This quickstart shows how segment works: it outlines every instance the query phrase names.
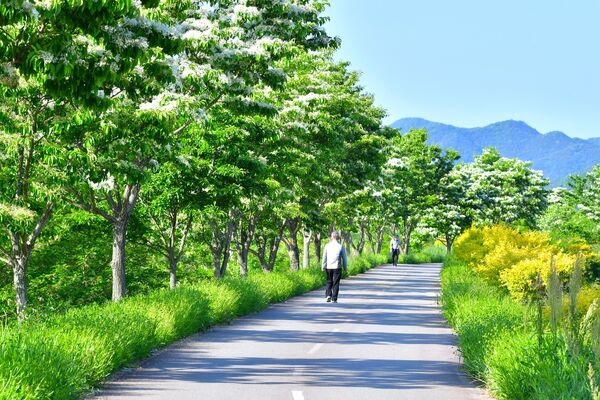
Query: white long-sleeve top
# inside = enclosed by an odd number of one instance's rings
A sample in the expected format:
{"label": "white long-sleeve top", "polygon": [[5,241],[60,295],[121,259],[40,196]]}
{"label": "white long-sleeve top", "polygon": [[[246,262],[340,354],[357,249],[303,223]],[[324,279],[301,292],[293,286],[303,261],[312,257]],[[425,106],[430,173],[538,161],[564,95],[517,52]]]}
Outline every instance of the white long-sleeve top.
{"label": "white long-sleeve top", "polygon": [[[322,269],[337,269],[338,267],[347,268],[347,259],[345,250],[341,244],[335,240],[332,240],[326,244],[323,251],[322,264]],[[341,265],[339,262],[341,256]]]}

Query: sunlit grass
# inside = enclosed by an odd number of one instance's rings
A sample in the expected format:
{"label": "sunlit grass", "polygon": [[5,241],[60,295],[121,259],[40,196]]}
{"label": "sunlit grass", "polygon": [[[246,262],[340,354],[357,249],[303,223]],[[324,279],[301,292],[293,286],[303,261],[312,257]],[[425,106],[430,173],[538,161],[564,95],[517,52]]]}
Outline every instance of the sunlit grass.
{"label": "sunlit grass", "polygon": [[[189,335],[246,314],[262,310],[269,305],[320,287],[324,284],[324,275],[318,267],[296,272],[255,273],[246,278],[229,276],[221,280],[206,280],[200,283],[182,285],[175,290],[159,290],[147,295],[129,297],[117,303],[86,306],[42,320],[30,320],[19,326],[7,326],[0,331],[0,400],[29,399],[33,400],[76,399],[108,377],[113,372],[149,355],[152,351]],[[357,274],[385,262],[385,256],[366,255],[349,259],[349,274]]]}
{"label": "sunlit grass", "polygon": [[[593,351],[593,344],[598,339],[583,341],[572,330],[572,325],[568,318],[562,320],[558,329],[552,327],[550,321],[543,320],[541,335],[538,331],[542,314],[536,313],[535,307],[529,308],[512,300],[507,292],[486,282],[465,265],[451,258],[446,261],[442,273],[442,307],[445,315],[457,333],[465,367],[474,378],[483,382],[498,399],[592,399],[592,386],[597,387],[594,374],[600,364]],[[548,302],[548,307],[563,307],[554,299]],[[552,310],[548,310],[543,315],[552,315]]]}

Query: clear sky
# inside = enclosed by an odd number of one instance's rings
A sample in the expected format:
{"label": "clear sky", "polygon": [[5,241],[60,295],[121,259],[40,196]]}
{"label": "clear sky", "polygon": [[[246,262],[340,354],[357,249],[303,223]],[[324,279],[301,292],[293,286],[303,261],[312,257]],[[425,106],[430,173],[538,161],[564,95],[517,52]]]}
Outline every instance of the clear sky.
{"label": "clear sky", "polygon": [[327,14],[332,20],[325,26],[329,34],[339,36],[343,41],[335,59],[351,62],[351,69],[362,72],[361,82],[366,92],[373,93],[377,105],[386,109],[389,115],[384,122],[389,123],[403,117],[417,117],[461,127],[478,127],[509,119],[522,120],[542,133],[561,131],[572,137],[600,137],[600,0],[331,0]]}

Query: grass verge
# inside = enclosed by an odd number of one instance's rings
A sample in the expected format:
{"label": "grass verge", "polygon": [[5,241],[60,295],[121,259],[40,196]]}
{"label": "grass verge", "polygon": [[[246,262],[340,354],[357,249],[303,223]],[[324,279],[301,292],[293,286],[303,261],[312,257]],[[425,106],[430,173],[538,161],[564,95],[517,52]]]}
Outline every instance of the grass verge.
{"label": "grass verge", "polygon": [[[110,374],[147,356],[154,350],[216,324],[227,322],[239,316],[262,310],[270,304],[319,288],[324,284],[324,275],[318,268],[294,272],[257,274],[245,279],[232,277],[221,280],[207,280],[201,284],[179,287],[175,290],[159,290],[149,295],[127,298],[118,303],[86,306],[39,321],[33,320],[24,322],[21,326],[5,327],[0,332],[0,400],[28,400],[77,399],[107,378]],[[349,274],[354,275],[385,262],[385,256],[368,255],[350,260]]]}

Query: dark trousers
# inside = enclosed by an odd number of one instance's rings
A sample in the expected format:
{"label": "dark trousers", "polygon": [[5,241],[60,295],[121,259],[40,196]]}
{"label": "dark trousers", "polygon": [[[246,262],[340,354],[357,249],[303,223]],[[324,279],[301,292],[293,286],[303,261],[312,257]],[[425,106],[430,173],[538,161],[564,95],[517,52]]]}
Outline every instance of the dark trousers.
{"label": "dark trousers", "polygon": [[326,269],[326,297],[331,297],[332,300],[336,301],[338,297],[339,289],[340,282],[342,274],[342,268],[338,268],[336,269]]}
{"label": "dark trousers", "polygon": [[394,266],[397,265],[399,254],[399,249],[392,249],[391,254],[392,258],[392,262]]}

